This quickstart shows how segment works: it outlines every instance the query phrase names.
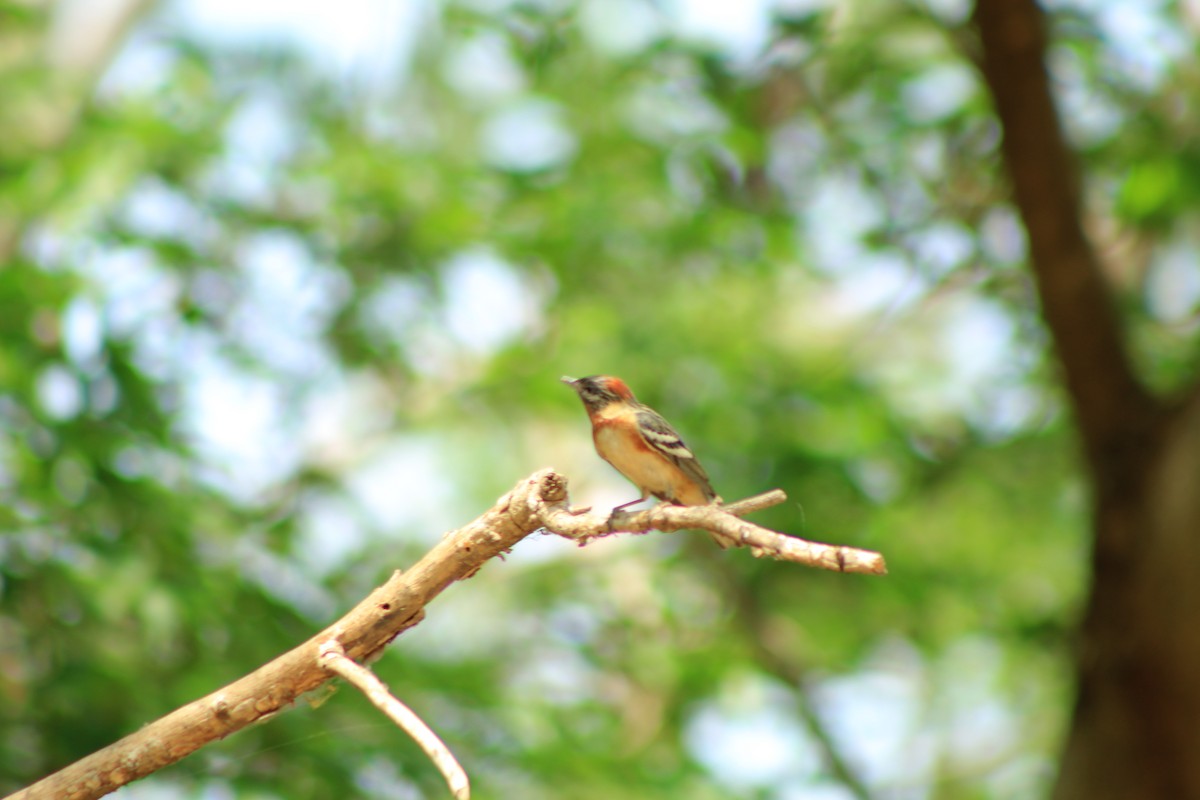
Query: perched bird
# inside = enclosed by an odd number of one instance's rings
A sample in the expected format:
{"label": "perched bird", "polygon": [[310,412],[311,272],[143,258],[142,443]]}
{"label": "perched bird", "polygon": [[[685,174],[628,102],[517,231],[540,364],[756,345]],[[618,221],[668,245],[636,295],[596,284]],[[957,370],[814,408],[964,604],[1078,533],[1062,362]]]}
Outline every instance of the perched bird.
{"label": "perched bird", "polygon": [[[705,505],[722,500],[713,490],[706,472],[676,431],[660,414],[638,401],[625,383],[619,378],[608,376],[590,376],[577,379],[562,377],[562,381],[574,389],[582,401],[592,424],[595,448],[600,456],[640,489],[641,497],[616,507],[614,511],[645,500],[651,495],[663,501],[678,505]],[[724,548],[724,543],[714,535],[714,540]]]}

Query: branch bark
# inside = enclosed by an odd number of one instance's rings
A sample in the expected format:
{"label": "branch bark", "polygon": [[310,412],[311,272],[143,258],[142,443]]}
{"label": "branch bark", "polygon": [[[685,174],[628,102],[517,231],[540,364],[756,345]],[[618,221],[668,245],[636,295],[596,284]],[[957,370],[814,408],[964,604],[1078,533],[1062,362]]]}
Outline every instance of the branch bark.
{"label": "branch bark", "polygon": [[575,540],[584,545],[594,539],[619,532],[642,533],[654,530],[669,532],[685,529],[698,529],[708,531],[735,547],[748,546],[755,557],[764,556],[833,571],[877,575],[886,575],[886,563],[879,553],[850,547],[813,542],[777,532],[741,520],[737,516],[784,502],[787,495],[779,489],[725,506],[677,506],[663,503],[643,511],[633,512],[617,511],[608,515],[571,510],[565,501],[547,504],[542,516],[549,531]]}
{"label": "branch bark", "polygon": [[325,653],[336,643],[348,658],[361,663],[371,660],[398,635],[422,621],[425,606],[455,581],[471,577],[489,560],[505,552],[527,535],[542,530],[585,544],[594,539],[620,532],[671,531],[687,528],[701,528],[751,548],[753,553],[837,571],[886,574],[884,560],[878,553],[804,541],[742,521],[735,516],[782,502],[786,495],[778,491],[727,506],[690,507],[660,506],[642,512],[618,512],[608,515],[575,511],[569,509],[566,478],[548,469],[524,479],[474,522],[448,535],[407,572],[398,571],[342,618],[304,643],[240,679],[157,720],[113,744],[12,795],[6,800],[91,800],[178,761],[206,744],[275,714],[331,678]]}

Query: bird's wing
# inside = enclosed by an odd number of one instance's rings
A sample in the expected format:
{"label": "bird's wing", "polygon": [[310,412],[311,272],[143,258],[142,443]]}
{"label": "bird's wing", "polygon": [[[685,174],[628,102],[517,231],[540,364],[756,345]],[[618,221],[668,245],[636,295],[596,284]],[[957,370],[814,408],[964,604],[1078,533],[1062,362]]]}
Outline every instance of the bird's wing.
{"label": "bird's wing", "polygon": [[646,442],[657,451],[666,457],[701,487],[708,500],[716,497],[706,472],[679,435],[661,415],[649,409],[638,410],[637,419],[639,430]]}

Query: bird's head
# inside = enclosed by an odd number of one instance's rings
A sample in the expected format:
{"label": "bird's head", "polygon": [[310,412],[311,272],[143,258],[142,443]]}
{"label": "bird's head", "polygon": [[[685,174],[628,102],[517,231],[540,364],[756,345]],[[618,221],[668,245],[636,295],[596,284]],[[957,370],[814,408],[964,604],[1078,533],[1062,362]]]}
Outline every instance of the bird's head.
{"label": "bird's head", "polygon": [[623,402],[635,400],[634,395],[624,381],[617,377],[596,375],[575,379],[564,377],[560,380],[575,389],[589,413],[597,411],[615,402]]}

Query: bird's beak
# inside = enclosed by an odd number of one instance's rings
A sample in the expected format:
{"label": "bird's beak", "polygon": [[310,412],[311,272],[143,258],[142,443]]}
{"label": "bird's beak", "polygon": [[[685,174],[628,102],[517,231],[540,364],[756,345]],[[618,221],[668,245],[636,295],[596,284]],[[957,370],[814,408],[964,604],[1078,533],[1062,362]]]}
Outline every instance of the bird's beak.
{"label": "bird's beak", "polygon": [[574,385],[577,380],[563,375],[560,379],[562,383],[570,385]]}

